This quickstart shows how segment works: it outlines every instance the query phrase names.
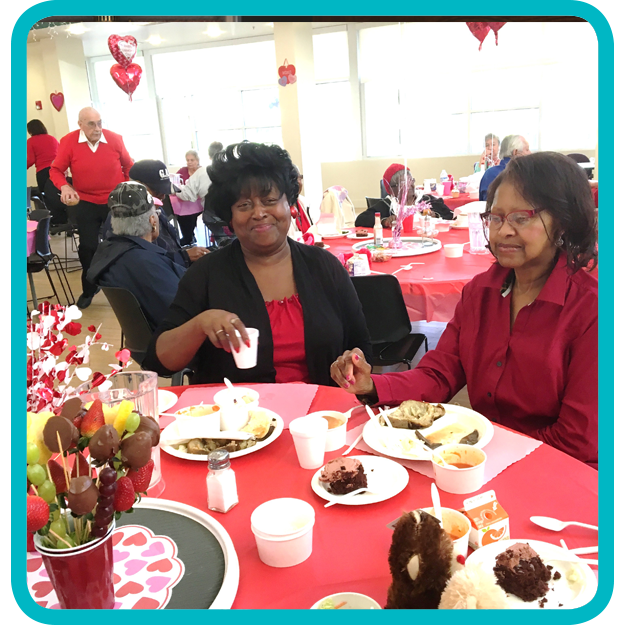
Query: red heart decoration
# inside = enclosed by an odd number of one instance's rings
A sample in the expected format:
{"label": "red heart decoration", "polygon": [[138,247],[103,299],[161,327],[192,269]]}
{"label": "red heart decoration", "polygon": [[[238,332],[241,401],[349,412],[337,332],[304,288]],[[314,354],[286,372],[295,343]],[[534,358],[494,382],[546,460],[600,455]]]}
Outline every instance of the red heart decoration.
{"label": "red heart decoration", "polygon": [[113,541],[113,546],[116,546],[120,541],[123,537],[123,533],[117,532],[113,534],[112,543]]}
{"label": "red heart decoration", "polygon": [[151,598],[146,597],[142,597],[142,598],[138,600],[132,608],[133,609],[157,609],[160,607],[160,603],[156,600]]}
{"label": "red heart decoration", "polygon": [[295,76],[296,70],[295,66],[291,64],[287,64],[287,62],[285,59],[285,64],[281,66],[278,68],[278,72],[280,77],[291,75]]}
{"label": "red heart decoration", "polygon": [[142,546],[146,544],[147,538],[140,532],[139,532],[132,535],[123,541],[123,546],[135,545]]}
{"label": "red heart decoration", "polygon": [[129,350],[127,349],[123,349],[115,353],[115,358],[119,361],[125,363],[129,360],[131,355]]}
{"label": "red heart decoration", "polygon": [[35,571],[41,566],[42,560],[41,558],[30,558],[28,559],[27,560],[27,571],[29,572],[33,572]]}
{"label": "red heart decoration", "polygon": [[137,40],[132,36],[127,36],[111,35],[108,39],[108,46],[111,53],[119,65],[120,64],[125,70],[131,64],[137,49]]}
{"label": "red heart decoration", "polygon": [[110,68],[110,73],[117,86],[130,96],[130,98],[138,86],[142,75],[142,69],[138,64],[130,63],[126,69],[119,64],[115,64]]}
{"label": "red heart decoration", "polygon": [[152,563],[147,567],[147,571],[152,572],[156,571],[163,572],[167,572],[171,570],[172,566],[171,562],[167,559],[163,559]]}
{"label": "red heart decoration", "polygon": [[129,581],[116,591],[115,596],[120,598],[130,594],[139,594],[144,590],[144,586],[133,581]]}
{"label": "red heart decoration", "polygon": [[480,42],[479,50],[481,50],[483,41],[486,37],[491,29],[489,23],[483,22],[467,22],[467,26],[468,26],[471,32]]}
{"label": "red heart decoration", "polygon": [[488,24],[495,35],[496,45],[498,45],[498,31],[507,23],[505,22],[488,22]]}
{"label": "red heart decoration", "polygon": [[52,105],[59,113],[64,103],[64,97],[63,93],[55,92],[50,94],[50,98]]}
{"label": "red heart decoration", "polygon": [[47,596],[53,589],[52,583],[48,581],[44,582],[38,582],[32,586],[32,590],[34,590],[35,598],[41,598]]}

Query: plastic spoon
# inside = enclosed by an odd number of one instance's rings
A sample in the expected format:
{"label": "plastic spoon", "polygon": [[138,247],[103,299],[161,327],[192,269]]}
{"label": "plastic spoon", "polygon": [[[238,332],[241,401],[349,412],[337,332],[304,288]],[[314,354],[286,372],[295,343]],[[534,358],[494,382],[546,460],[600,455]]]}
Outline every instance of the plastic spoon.
{"label": "plastic spoon", "polygon": [[346,495],[339,496],[342,498],[330,501],[324,505],[325,509],[338,503],[342,503],[345,499],[364,492],[370,492],[374,494],[376,493],[368,488],[360,488],[345,494]]}
{"label": "plastic spoon", "polygon": [[431,488],[431,494],[434,511],[434,516],[442,523],[442,511],[440,501],[440,496],[437,488],[435,483],[432,483]]}
{"label": "plastic spoon", "polygon": [[598,530],[597,526],[592,525],[579,522],[564,522],[553,518],[540,516],[530,516],[530,521],[546,529],[553,531],[560,531],[570,525],[574,525],[587,528],[589,529]]}
{"label": "plastic spoon", "polygon": [[432,456],[436,456],[442,463],[445,468],[453,469],[454,470],[458,470],[458,468],[446,462],[443,457],[434,451],[433,450],[431,451],[432,455]]}
{"label": "plastic spoon", "polygon": [[236,392],[233,385],[232,384],[227,378],[224,378],[224,382],[226,386],[230,391],[235,402],[237,401],[237,397]]}

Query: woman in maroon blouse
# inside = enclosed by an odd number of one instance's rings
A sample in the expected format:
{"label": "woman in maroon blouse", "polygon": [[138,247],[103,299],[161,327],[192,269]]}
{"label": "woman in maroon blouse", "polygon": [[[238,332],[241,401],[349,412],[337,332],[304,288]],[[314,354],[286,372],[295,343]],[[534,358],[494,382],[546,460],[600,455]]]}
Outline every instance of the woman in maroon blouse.
{"label": "woman in maroon blouse", "polygon": [[58,152],[59,142],[56,138],[49,134],[43,122],[37,119],[33,119],[27,123],[27,131],[31,135],[27,142],[27,169],[35,165],[37,182],[40,192],[44,194],[44,186],[49,177],[50,166],[54,160]]}
{"label": "woman in maroon blouse", "polygon": [[497,261],[490,270],[475,277],[464,289],[459,304],[436,349],[428,353],[414,370],[375,376],[358,349],[347,351],[331,365],[332,379],[366,403],[398,403],[409,398],[439,403],[449,401],[466,383],[472,407],[492,421],[533,436],[597,468],[598,454],[598,284],[593,271],[597,262],[597,225],[594,206],[586,175],[574,162],[560,154],[544,152],[513,159],[491,185],[483,219],[489,235],[489,247]]}

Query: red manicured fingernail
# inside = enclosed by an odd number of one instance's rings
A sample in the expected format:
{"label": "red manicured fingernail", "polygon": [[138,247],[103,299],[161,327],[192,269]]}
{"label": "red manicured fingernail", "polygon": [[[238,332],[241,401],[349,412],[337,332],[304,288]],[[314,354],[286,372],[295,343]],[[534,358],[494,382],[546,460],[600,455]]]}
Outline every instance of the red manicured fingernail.
{"label": "red manicured fingernail", "polygon": [[354,354],[354,358],[357,362],[360,359],[358,355],[359,354]]}
{"label": "red manicured fingernail", "polygon": [[347,383],[344,385],[344,388],[349,389],[350,385],[351,384]]}
{"label": "red manicured fingernail", "polygon": [[248,340],[246,341],[245,342],[247,347],[250,348],[251,346],[251,342],[252,341]]}

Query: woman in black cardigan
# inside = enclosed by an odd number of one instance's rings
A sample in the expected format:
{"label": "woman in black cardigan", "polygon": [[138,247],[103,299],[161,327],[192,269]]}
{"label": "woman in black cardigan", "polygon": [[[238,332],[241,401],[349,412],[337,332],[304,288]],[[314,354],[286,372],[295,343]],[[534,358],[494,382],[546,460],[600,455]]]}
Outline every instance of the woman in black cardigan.
{"label": "woman in black cardigan", "polygon": [[[238,238],[231,245],[210,254],[193,264],[182,279],[174,301],[154,336],[143,366],[166,376],[189,365],[194,369],[193,383],[221,382],[225,376],[235,382],[284,382],[301,381],[319,384],[333,384],[329,374],[330,365],[343,351],[355,345],[370,355],[370,341],[362,308],[346,271],[335,257],[322,249],[298,243],[286,237],[298,193],[297,172],[287,152],[279,147],[244,142],[230,146],[217,155],[208,171],[211,179],[206,205],[230,226]],[[258,358],[256,368],[237,369],[229,348],[239,349],[238,331],[243,341],[248,342],[247,326],[259,329]]]}

